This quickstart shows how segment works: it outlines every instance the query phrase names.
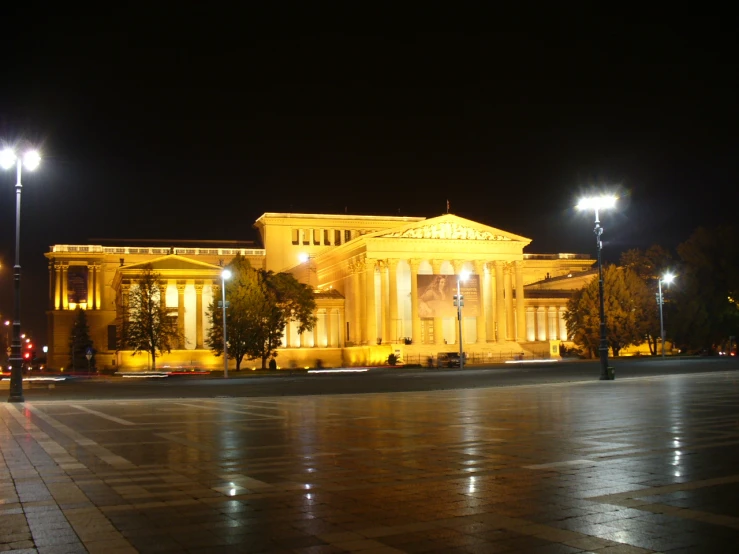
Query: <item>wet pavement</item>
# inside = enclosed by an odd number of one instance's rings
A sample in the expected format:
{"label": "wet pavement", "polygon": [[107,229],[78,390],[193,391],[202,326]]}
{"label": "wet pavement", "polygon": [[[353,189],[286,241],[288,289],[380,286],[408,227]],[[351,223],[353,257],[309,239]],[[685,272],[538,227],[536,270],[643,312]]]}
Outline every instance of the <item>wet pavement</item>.
{"label": "wet pavement", "polygon": [[148,400],[32,400],[0,407],[0,550],[49,553],[78,552],[281,552],[314,553],[352,552],[537,553],[733,552],[739,536],[739,371],[614,380],[415,392],[239,398],[193,398]]}

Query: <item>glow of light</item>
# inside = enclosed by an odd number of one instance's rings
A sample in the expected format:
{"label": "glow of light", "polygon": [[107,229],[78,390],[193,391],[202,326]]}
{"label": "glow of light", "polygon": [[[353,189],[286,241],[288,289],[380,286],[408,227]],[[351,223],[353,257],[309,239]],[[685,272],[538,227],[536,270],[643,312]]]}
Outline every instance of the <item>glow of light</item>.
{"label": "glow of light", "polygon": [[507,364],[517,364],[546,363],[550,363],[552,362],[557,363],[561,360],[556,359],[549,359],[517,360],[511,360],[504,362]]}
{"label": "glow of light", "polygon": [[668,283],[670,283],[674,280],[676,276],[673,274],[668,272],[661,278],[662,282],[670,284]]}
{"label": "glow of light", "polygon": [[311,494],[307,494],[305,495],[306,499],[311,500],[313,499],[313,495]]}
{"label": "glow of light", "polygon": [[306,253],[300,253],[298,256],[300,263],[304,263],[308,261],[309,259],[309,255]]}
{"label": "glow of light", "polygon": [[576,207],[579,210],[599,210],[611,208],[615,206],[618,197],[611,195],[602,195],[595,197],[587,197],[580,199]]}
{"label": "glow of light", "polygon": [[236,494],[236,490],[235,488],[231,488],[230,490],[229,488],[229,496],[235,496]]}
{"label": "glow of light", "polygon": [[10,148],[4,148],[0,153],[0,166],[4,169],[9,169],[15,164],[16,160],[16,156],[14,150]]}
{"label": "glow of light", "polygon": [[460,273],[459,277],[460,281],[464,282],[469,278],[470,274],[470,272],[466,270],[464,270]]}
{"label": "glow of light", "polygon": [[227,280],[231,278],[232,274],[230,270],[226,269],[224,269],[221,274],[222,279]]}
{"label": "glow of light", "polygon": [[315,370],[308,370],[307,373],[354,373],[365,372],[369,371],[369,368],[336,368],[338,369]]}
{"label": "glow of light", "polygon": [[39,166],[41,159],[39,152],[35,150],[31,150],[24,154],[23,163],[26,169],[33,171]]}
{"label": "glow of light", "polygon": [[472,476],[468,478],[468,490],[467,488],[468,493],[472,493],[476,492],[476,488],[475,483],[476,477]]}
{"label": "glow of light", "polygon": [[310,490],[311,489],[311,485],[309,484],[304,484],[304,488],[307,490]]}

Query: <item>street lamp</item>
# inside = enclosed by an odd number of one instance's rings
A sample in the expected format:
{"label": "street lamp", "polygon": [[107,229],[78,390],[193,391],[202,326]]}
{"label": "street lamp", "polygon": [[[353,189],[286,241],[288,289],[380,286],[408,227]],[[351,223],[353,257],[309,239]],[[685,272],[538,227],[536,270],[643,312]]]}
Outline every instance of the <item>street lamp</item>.
{"label": "street lamp", "polygon": [[665,359],[665,349],[664,345],[665,341],[665,335],[663,321],[663,306],[662,283],[664,282],[667,284],[671,283],[674,279],[675,275],[668,272],[660,278],[658,280],[658,292],[657,301],[659,305],[660,321],[661,352],[662,358]]}
{"label": "street lamp", "polygon": [[460,283],[466,281],[469,275],[470,274],[463,270],[457,278],[457,293],[454,297],[454,301],[457,308],[459,335],[459,347],[460,369],[464,369],[463,337],[462,312],[463,303],[463,297],[461,294]]}
{"label": "street lamp", "polygon": [[227,342],[227,333],[226,310],[227,305],[226,300],[225,281],[231,278],[231,270],[225,269],[221,272],[222,288],[222,293],[223,337],[224,372],[224,378],[228,378],[228,365]]}
{"label": "street lamp", "polygon": [[580,200],[576,207],[579,210],[593,210],[595,214],[595,223],[594,232],[596,236],[597,254],[597,258],[599,281],[600,321],[600,341],[599,350],[601,366],[601,371],[600,380],[610,380],[613,378],[608,370],[608,347],[606,335],[606,325],[604,299],[604,287],[602,265],[602,243],[601,236],[604,229],[600,226],[599,215],[599,211],[605,209],[614,208],[617,198],[613,196],[602,195],[597,197],[587,197]]}
{"label": "street lamp", "polygon": [[26,151],[22,156],[17,155],[13,148],[5,148],[0,153],[0,166],[4,169],[11,169],[15,164],[17,179],[15,187],[16,191],[16,217],[15,240],[14,289],[14,314],[10,362],[11,368],[10,392],[8,402],[23,402],[22,365],[23,361],[22,356],[20,336],[20,281],[21,277],[20,254],[20,215],[22,180],[22,167],[31,171],[37,168],[41,159],[40,154],[35,150]]}

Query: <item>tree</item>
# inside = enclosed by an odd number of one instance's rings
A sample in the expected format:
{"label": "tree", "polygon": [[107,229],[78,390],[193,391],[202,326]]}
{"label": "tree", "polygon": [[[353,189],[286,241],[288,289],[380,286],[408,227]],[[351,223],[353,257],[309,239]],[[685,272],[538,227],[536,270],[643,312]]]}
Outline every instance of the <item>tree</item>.
{"label": "tree", "polygon": [[[95,352],[93,348],[93,343],[89,334],[89,327],[86,316],[86,311],[78,307],[75,309],[75,319],[70,331],[69,342],[70,353],[69,366],[72,371],[83,370],[87,370],[91,368],[95,368]],[[92,358],[88,361],[86,357],[88,348],[92,350]]]}
{"label": "tree", "polygon": [[736,227],[725,226],[713,228],[697,228],[687,241],[678,246],[678,253],[682,261],[678,278],[673,288],[675,301],[670,304],[667,316],[675,342],[682,350],[694,350],[713,349],[729,337],[739,335],[739,235]]}
{"label": "tree", "polygon": [[178,331],[176,319],[170,316],[162,298],[162,288],[159,274],[154,272],[151,265],[147,265],[130,289],[127,304],[123,306],[123,313],[121,334],[123,346],[133,350],[133,355],[143,352],[149,353],[151,357],[152,369],[156,369],[156,356],[165,352],[170,352],[173,347],[185,340]]}
{"label": "tree", "polygon": [[[228,355],[236,361],[238,371],[244,357],[251,359],[261,359],[261,368],[265,369],[269,358],[276,356],[276,349],[281,346],[285,326],[290,321],[298,323],[298,333],[313,329],[314,321],[315,299],[311,287],[299,282],[290,274],[267,271],[253,268],[246,259],[239,255],[234,258],[228,266],[232,273],[232,278],[226,282],[227,316],[227,343]],[[223,328],[222,311],[215,302],[208,309],[212,324],[206,340],[208,347],[218,356],[223,354]]]}
{"label": "tree", "polygon": [[[640,345],[644,340],[646,326],[645,307],[649,293],[646,286],[633,271],[610,265],[603,270],[607,340],[614,356],[618,356],[620,349],[630,344]],[[573,337],[573,341],[586,350],[591,358],[595,357],[600,343],[600,311],[598,277],[596,277],[581,289],[575,292],[569,302],[564,316],[569,335]]]}
{"label": "tree", "polygon": [[620,265],[633,271],[646,286],[651,294],[646,300],[644,312],[647,340],[652,355],[656,355],[658,348],[658,340],[660,336],[661,328],[659,314],[659,305],[656,300],[659,288],[659,280],[674,264],[671,253],[659,245],[653,245],[645,251],[638,249],[629,250],[621,254]]}

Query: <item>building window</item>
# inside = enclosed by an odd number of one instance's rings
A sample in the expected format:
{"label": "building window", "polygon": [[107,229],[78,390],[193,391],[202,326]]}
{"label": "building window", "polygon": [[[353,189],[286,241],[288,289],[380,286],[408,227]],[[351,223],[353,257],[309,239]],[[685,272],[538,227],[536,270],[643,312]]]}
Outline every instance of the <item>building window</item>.
{"label": "building window", "polygon": [[340,245],[342,244],[341,237],[341,230],[335,230],[334,245]]}
{"label": "building window", "polygon": [[350,230],[345,230],[344,233],[344,241],[345,243],[350,241],[352,237],[352,231]]}
{"label": "building window", "polygon": [[298,229],[292,229],[292,244],[295,245],[299,245],[299,236],[300,230]]}
{"label": "building window", "polygon": [[305,229],[303,230],[302,231],[303,235],[303,239],[302,241],[303,245],[310,245],[310,231],[309,229]]}
{"label": "building window", "polygon": [[323,244],[325,245],[329,245],[331,244],[330,239],[330,230],[326,229],[324,229],[323,234]]}
{"label": "building window", "polygon": [[320,238],[320,229],[314,229],[312,230],[313,236],[313,244],[316,245],[320,245],[321,243]]}

